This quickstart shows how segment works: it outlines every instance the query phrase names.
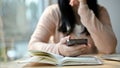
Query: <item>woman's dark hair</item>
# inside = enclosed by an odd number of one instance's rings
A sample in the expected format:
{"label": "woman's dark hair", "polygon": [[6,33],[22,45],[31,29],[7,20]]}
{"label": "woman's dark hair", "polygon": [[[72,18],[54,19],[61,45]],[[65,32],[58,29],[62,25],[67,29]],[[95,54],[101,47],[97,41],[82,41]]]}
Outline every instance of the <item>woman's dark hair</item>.
{"label": "woman's dark hair", "polygon": [[[61,18],[62,22],[60,23],[60,27],[58,28],[58,32],[59,31],[67,35],[68,35],[73,32],[76,22],[76,20],[74,12],[71,6],[72,5],[69,5],[70,0],[58,0],[58,2],[59,8],[61,12]],[[97,0],[87,0],[87,2],[89,9],[93,10],[93,11],[95,14],[97,18],[99,14],[98,12],[98,9]],[[81,33],[87,33],[85,34],[90,35],[87,29],[85,28],[83,32]]]}

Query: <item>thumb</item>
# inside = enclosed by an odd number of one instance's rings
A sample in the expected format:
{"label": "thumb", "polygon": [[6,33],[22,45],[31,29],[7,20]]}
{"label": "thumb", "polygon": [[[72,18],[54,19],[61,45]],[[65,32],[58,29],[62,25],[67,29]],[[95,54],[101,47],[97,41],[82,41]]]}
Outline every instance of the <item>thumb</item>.
{"label": "thumb", "polygon": [[66,43],[66,41],[70,39],[70,35],[69,35],[65,37],[60,40],[61,43]]}

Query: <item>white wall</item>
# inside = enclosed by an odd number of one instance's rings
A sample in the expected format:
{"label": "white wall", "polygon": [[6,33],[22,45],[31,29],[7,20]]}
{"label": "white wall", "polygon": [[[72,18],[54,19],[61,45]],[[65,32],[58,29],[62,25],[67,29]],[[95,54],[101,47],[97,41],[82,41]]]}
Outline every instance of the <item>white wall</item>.
{"label": "white wall", "polygon": [[111,20],[111,24],[112,22],[113,29],[116,35],[118,42],[117,49],[116,49],[118,54],[119,52],[120,54],[120,23],[119,25],[120,21],[120,6],[119,8],[120,4],[120,0],[98,0],[98,3],[104,6],[105,6],[109,13]]}

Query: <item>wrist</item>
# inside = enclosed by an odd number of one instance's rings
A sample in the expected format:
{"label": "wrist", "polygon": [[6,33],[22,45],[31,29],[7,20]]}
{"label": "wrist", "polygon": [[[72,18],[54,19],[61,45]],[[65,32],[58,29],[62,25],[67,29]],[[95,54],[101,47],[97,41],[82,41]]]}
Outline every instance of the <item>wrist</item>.
{"label": "wrist", "polygon": [[62,54],[61,47],[59,43],[56,44],[58,50],[57,50],[59,55],[60,55],[64,56]]}
{"label": "wrist", "polygon": [[85,0],[79,0],[80,4],[87,4],[87,1]]}

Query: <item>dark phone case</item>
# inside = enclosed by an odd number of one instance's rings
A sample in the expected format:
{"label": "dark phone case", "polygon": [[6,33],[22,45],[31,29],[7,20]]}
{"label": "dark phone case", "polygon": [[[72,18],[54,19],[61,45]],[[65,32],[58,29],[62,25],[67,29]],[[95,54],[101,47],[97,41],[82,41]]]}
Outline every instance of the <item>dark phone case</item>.
{"label": "dark phone case", "polygon": [[67,39],[67,44],[68,46],[79,45],[83,44],[87,45],[88,40],[86,39],[69,39],[68,41]]}

